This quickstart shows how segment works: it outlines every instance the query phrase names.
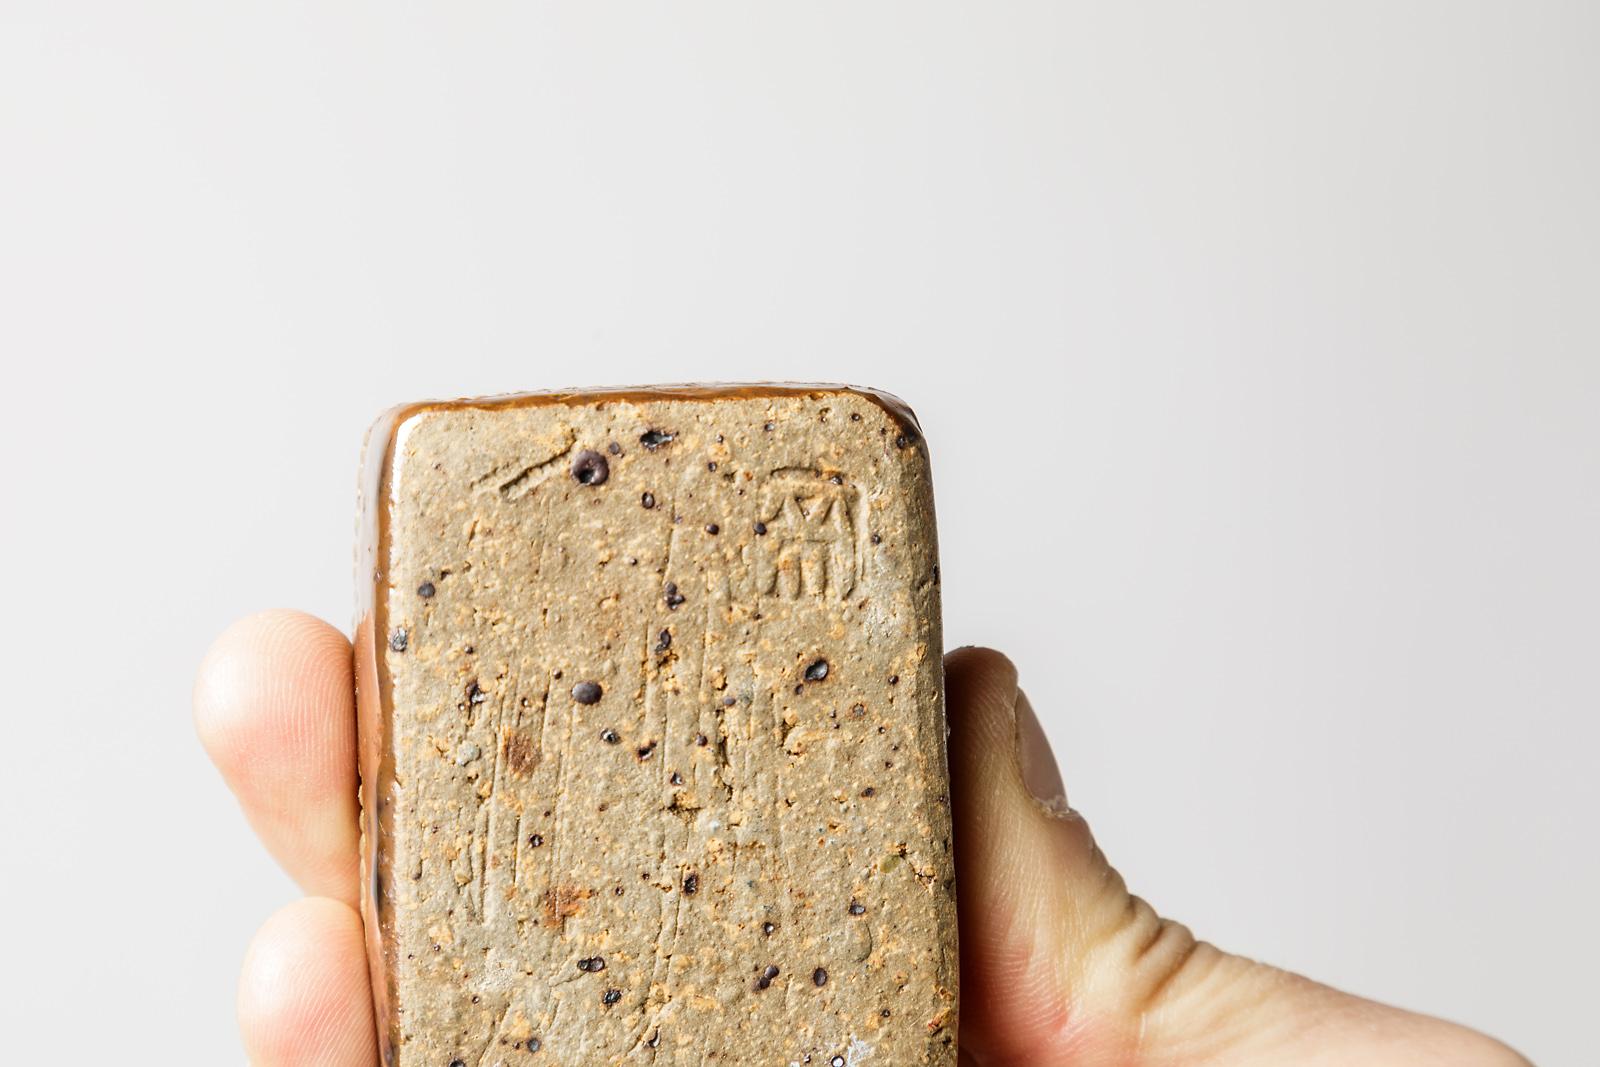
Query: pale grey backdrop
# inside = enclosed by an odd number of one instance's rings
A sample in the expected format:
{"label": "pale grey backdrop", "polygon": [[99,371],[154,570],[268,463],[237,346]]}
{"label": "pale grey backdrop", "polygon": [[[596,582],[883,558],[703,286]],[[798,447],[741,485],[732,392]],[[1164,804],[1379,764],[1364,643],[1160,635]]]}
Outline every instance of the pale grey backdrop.
{"label": "pale grey backdrop", "polygon": [[864,382],[902,393],[922,415],[935,461],[950,639],[1009,650],[1062,756],[1072,796],[1135,888],[1215,942],[1362,992],[1485,1027],[1547,1064],[1595,1063],[1600,709],[1600,8],[1588,3],[1278,3],[92,4],[0,2],[0,358],[5,364],[4,657],[10,687],[3,786],[7,1062],[238,1063],[231,1010],[235,961],[257,922],[293,892],[258,848],[191,737],[189,675],[212,634],[241,612],[286,604],[349,621],[354,463],[367,420],[395,400],[577,384],[778,377]]}

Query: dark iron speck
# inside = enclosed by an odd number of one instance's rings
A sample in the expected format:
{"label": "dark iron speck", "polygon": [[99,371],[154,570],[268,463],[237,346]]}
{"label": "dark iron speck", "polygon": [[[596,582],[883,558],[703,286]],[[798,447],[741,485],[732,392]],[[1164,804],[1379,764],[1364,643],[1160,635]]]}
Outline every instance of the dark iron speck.
{"label": "dark iron speck", "polygon": [[572,477],[582,485],[597,486],[605,482],[609,475],[609,464],[603,455],[592,450],[583,450],[575,457],[571,466]]}
{"label": "dark iron speck", "polygon": [[826,985],[828,978],[828,972],[823,967],[817,967],[812,976],[814,984],[819,988]]}
{"label": "dark iron speck", "polygon": [[581,681],[572,686],[571,693],[572,699],[580,704],[591,705],[598,703],[601,699],[603,694],[602,687],[595,681]]}
{"label": "dark iron speck", "polygon": [[824,659],[818,659],[807,666],[804,671],[804,677],[806,681],[811,682],[821,681],[827,678],[829,671],[829,663]]}
{"label": "dark iron speck", "polygon": [[394,652],[404,652],[408,644],[408,632],[403,626],[394,630],[390,637],[389,646]]}
{"label": "dark iron speck", "polygon": [[647,449],[653,451],[673,440],[675,434],[655,429],[649,429],[639,436],[640,443]]}
{"label": "dark iron speck", "polygon": [[656,502],[653,492],[645,491],[641,497],[641,504],[644,509],[654,509]]}
{"label": "dark iron speck", "polygon": [[433,597],[436,592],[435,585],[430,581],[424,581],[417,589],[418,595],[425,599]]}

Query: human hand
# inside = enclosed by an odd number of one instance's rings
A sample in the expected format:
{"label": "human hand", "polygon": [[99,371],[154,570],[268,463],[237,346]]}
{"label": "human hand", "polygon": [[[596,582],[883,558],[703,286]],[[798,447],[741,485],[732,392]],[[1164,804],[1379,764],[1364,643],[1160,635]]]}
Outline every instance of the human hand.
{"label": "human hand", "polygon": [[[1462,1027],[1377,1004],[1214,948],[1130,894],[1077,813],[1068,808],[1057,765],[1009,660],[994,651],[964,647],[945,657],[962,970],[960,1039],[962,1067],[1118,1067],[1450,1064],[1454,1067],[1514,1067],[1527,1061],[1496,1041]],[[245,1047],[256,1067],[376,1067],[376,1036],[358,898],[356,724],[349,640],[332,626],[304,614],[279,611],[245,618],[221,635],[202,664],[195,688],[195,722],[202,741],[265,845],[308,895],[269,918],[245,954],[238,1005]]]}

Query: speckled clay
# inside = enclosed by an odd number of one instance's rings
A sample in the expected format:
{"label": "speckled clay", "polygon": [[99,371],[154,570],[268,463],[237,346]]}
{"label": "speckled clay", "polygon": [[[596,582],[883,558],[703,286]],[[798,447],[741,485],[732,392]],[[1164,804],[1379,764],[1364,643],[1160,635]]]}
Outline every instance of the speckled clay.
{"label": "speckled clay", "polygon": [[937,553],[927,454],[910,410],[885,395],[842,386],[673,386],[417,404],[390,412],[369,436],[358,636],[366,919],[384,1059],[391,1067],[666,1065],[907,1067],[956,1063],[956,928],[943,710]]}

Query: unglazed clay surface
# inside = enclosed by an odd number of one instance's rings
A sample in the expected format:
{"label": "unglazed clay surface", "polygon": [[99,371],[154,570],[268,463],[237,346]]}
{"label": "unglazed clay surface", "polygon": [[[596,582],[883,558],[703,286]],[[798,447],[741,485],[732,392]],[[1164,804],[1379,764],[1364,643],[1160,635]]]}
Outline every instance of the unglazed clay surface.
{"label": "unglazed clay surface", "polygon": [[937,552],[926,450],[908,409],[878,394],[832,386],[764,386],[570,393],[418,405],[392,412],[370,436],[362,579],[371,583],[358,631],[366,914],[384,1053],[390,1067],[617,1064],[884,1067],[955,1063],[957,955],[941,678]]}

